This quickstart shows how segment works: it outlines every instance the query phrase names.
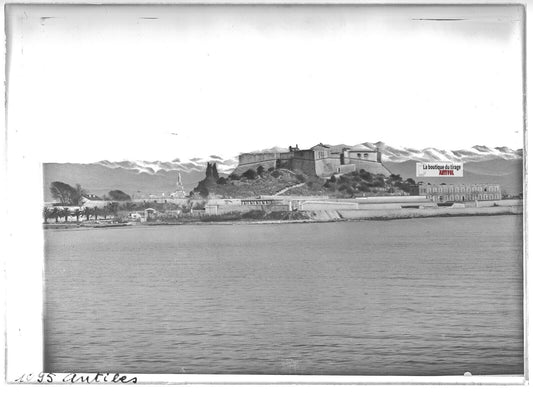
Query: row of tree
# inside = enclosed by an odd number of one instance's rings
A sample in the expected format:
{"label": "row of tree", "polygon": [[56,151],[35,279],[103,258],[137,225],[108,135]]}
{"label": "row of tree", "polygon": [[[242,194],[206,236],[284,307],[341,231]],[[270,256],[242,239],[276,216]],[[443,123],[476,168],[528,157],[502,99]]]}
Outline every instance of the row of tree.
{"label": "row of tree", "polygon": [[51,219],[55,219],[55,222],[59,222],[62,218],[66,223],[69,217],[76,217],[76,221],[79,221],[80,217],[84,217],[88,220],[92,217],[96,220],[99,216],[106,220],[108,216],[116,216],[118,211],[118,203],[112,202],[102,208],[96,207],[85,207],[72,210],[66,207],[64,208],[59,208],[55,207],[51,208],[45,207],[43,210],[43,217],[45,224]]}

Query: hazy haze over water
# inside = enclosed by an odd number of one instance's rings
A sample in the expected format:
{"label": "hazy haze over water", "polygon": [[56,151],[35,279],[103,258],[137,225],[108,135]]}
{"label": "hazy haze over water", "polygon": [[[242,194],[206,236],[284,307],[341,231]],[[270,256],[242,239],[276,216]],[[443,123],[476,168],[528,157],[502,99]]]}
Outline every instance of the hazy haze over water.
{"label": "hazy haze over water", "polygon": [[141,227],[87,230],[46,230],[45,370],[54,372],[201,373],[398,375],[411,375],[514,374],[523,374],[522,249],[522,218],[518,216],[495,216],[285,225],[204,225]]}

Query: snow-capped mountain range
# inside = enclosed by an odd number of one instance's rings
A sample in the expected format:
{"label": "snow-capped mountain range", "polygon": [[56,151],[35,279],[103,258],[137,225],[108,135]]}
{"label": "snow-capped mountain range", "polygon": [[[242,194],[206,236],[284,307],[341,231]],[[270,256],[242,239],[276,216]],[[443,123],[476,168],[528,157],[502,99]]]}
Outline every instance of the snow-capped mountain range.
{"label": "snow-capped mountain range", "polygon": [[492,148],[480,145],[476,145],[470,148],[457,150],[448,150],[432,148],[427,148],[420,150],[409,148],[397,148],[389,146],[382,142],[372,143],[366,143],[362,144],[372,149],[379,148],[382,153],[383,162],[402,162],[412,160],[423,162],[436,161],[480,162],[495,159],[503,159],[507,160],[514,159],[521,159],[524,151],[521,149],[514,150],[507,147],[498,147]]}
{"label": "snow-capped mountain range", "polygon": [[182,161],[179,158],[169,162],[161,161],[146,161],[142,160],[113,162],[105,160],[94,163],[112,169],[123,169],[136,171],[139,173],[155,174],[161,171],[172,171],[189,172],[201,169],[203,171],[208,162],[216,162],[218,171],[222,173],[230,173],[236,167],[238,160],[234,158],[226,159],[216,155],[212,155],[206,158],[194,158]]}
{"label": "snow-capped mountain range", "polygon": [[[372,149],[379,149],[382,153],[382,159],[385,163],[390,162],[398,163],[412,160],[420,162],[441,161],[470,162],[478,162],[496,159],[510,160],[515,159],[522,159],[523,149],[514,150],[507,147],[497,147],[493,148],[477,145],[470,148],[458,150],[448,150],[432,148],[427,148],[420,150],[411,148],[393,147],[381,142],[373,143],[367,142],[362,144]],[[155,174],[161,171],[181,171],[187,173],[193,171],[204,170],[208,162],[215,162],[220,173],[230,174],[238,163],[238,157],[223,158],[216,155],[212,155],[205,158],[194,158],[186,160],[176,159],[170,162],[160,161],[122,161],[118,162],[102,161],[94,163],[112,169],[122,169],[135,171],[139,173]],[[283,152],[289,149],[277,147],[254,152],[256,153],[267,152]],[[349,145],[336,145],[335,147],[352,147]]]}

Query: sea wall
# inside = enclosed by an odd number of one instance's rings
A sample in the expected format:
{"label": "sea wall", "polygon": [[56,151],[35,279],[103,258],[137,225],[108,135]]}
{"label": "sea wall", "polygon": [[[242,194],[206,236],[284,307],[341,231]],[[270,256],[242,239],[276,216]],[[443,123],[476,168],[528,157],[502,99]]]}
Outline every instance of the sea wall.
{"label": "sea wall", "polygon": [[494,207],[477,207],[456,209],[450,208],[434,208],[412,209],[369,210],[355,210],[317,211],[310,212],[312,219],[319,221],[331,221],[332,219],[347,220],[397,219],[429,217],[475,216],[490,215],[503,215],[510,214],[517,215],[523,213],[522,206],[498,206]]}
{"label": "sea wall", "polygon": [[298,210],[307,211],[328,211],[351,210],[355,210],[359,209],[359,204],[355,202],[351,202],[329,201],[305,201],[298,204]]}
{"label": "sea wall", "polygon": [[422,207],[437,207],[436,203],[431,201],[424,197],[416,196],[388,196],[384,197],[365,197],[350,199],[306,200],[297,201],[297,205],[298,210],[309,211],[313,211],[352,210],[377,210],[400,209],[407,207],[411,207],[415,208]]}
{"label": "sea wall", "polygon": [[270,212],[285,211],[289,211],[289,205],[242,205],[229,204],[225,205],[214,205],[210,206],[210,214],[220,215],[230,213],[244,213],[252,211],[261,211]]}
{"label": "sea wall", "polygon": [[477,201],[478,208],[479,207],[483,207],[502,206],[523,206],[523,201],[521,200],[512,199],[508,199],[506,200],[502,200]]}

